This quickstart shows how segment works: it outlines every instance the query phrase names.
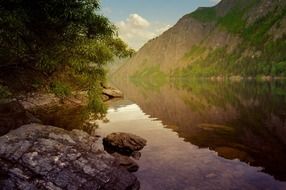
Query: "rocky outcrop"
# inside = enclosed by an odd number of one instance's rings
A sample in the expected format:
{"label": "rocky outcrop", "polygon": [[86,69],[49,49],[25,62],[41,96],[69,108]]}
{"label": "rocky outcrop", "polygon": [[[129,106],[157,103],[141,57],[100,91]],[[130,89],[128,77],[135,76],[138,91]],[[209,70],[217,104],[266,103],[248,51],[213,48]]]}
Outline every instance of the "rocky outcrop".
{"label": "rocky outcrop", "polygon": [[[23,95],[17,97],[18,100],[22,105],[25,109],[30,110],[40,108],[38,107],[55,106],[60,104],[71,105],[77,105],[84,106],[88,104],[88,92],[86,91],[74,91],[70,96],[63,99],[60,98],[51,93],[31,93]],[[114,98],[121,98],[123,97],[123,93],[119,90],[115,88],[111,87],[103,87],[102,93],[102,97],[103,101],[107,101]]]}
{"label": "rocky outcrop", "polygon": [[110,149],[112,149],[116,152],[122,153],[125,154],[131,154],[137,151],[139,151],[143,149],[147,142],[146,140],[136,135],[131,134],[127,133],[112,133],[103,139],[103,141],[104,145]]}
{"label": "rocky outcrop", "polygon": [[84,132],[79,130],[67,131],[59,128],[37,124],[29,124],[21,127],[8,133],[0,138],[0,162],[1,166],[0,173],[0,189],[54,189],[58,190],[63,189],[93,189],[110,190],[139,189],[139,183],[136,177],[120,166],[119,161],[114,157],[104,151],[101,143],[98,138],[91,136]]}
{"label": "rocky outcrop", "polygon": [[121,98],[123,97],[123,93],[119,90],[115,88],[111,87],[105,87],[103,90],[103,95],[107,96],[109,99],[114,98]]}
{"label": "rocky outcrop", "polygon": [[31,93],[29,94],[24,95],[17,97],[17,98],[21,104],[22,104],[24,108],[28,110],[33,109],[39,107],[48,106],[59,104],[60,100],[60,98],[56,97],[54,94],[50,93]]}

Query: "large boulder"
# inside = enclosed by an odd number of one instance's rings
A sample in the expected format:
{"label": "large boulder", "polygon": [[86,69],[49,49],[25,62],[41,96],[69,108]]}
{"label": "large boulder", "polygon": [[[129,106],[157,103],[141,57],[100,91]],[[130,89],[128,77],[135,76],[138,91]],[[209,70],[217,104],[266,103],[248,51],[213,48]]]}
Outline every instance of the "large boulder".
{"label": "large boulder", "polygon": [[105,152],[101,143],[97,137],[91,136],[84,132],[79,130],[68,131],[59,128],[37,124],[30,124],[19,128],[8,133],[0,138],[0,189],[51,189],[55,190],[68,189],[89,189],[112,190],[132,190],[139,189],[139,183],[136,177],[130,173],[124,168],[120,166],[120,162],[114,157]]}
{"label": "large boulder", "polygon": [[142,149],[143,149],[147,142],[146,140],[136,135],[128,133],[111,133],[103,139],[103,142],[106,148],[110,150],[115,150],[113,151],[125,154],[130,154],[130,155],[134,152],[139,151]]}

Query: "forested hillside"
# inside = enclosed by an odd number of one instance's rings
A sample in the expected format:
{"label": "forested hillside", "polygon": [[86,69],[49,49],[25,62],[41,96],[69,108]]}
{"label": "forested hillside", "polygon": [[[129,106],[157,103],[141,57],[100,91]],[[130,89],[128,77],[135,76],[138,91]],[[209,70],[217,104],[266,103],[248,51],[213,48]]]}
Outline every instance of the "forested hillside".
{"label": "forested hillside", "polygon": [[118,70],[117,75],[128,75],[134,78],[145,78],[153,76],[162,80],[167,77],[257,77],[261,76],[286,77],[286,1],[282,0],[222,0],[218,5],[211,7],[199,8],[194,12],[186,15],[179,20],[177,24],[161,35],[145,44],[134,57]]}

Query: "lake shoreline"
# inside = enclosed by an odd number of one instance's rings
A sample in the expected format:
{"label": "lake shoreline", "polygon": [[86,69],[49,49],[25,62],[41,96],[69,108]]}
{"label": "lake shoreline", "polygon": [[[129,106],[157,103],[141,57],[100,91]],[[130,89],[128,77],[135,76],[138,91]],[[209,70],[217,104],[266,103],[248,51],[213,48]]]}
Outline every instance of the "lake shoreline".
{"label": "lake shoreline", "polygon": [[[1,122],[0,127],[1,134],[0,139],[1,144],[0,151],[0,162],[2,166],[0,173],[0,186],[10,189],[22,189],[28,187],[32,188],[53,189],[67,189],[94,188],[99,187],[107,190],[113,188],[120,190],[130,189],[137,190],[140,188],[140,184],[135,175],[129,172],[128,165],[121,165],[129,162],[133,168],[135,163],[131,159],[123,158],[120,154],[112,155],[106,152],[102,142],[102,138],[95,133],[91,134],[86,133],[96,129],[96,126],[90,124],[86,121],[85,127],[79,127],[86,117],[73,124],[73,126],[68,126],[64,122],[62,126],[51,126],[52,119],[59,119],[69,115],[70,123],[75,116],[73,110],[78,114],[83,111],[87,101],[86,93],[80,92],[67,99],[62,100],[52,94],[35,93],[23,95],[14,99],[1,101],[0,118]],[[107,101],[123,96],[121,92],[113,88],[109,88],[103,91],[103,98]],[[55,114],[52,109],[57,110],[58,118]],[[96,114],[91,120],[97,119]],[[42,118],[48,116],[47,121]],[[39,114],[41,111],[43,115]]]}

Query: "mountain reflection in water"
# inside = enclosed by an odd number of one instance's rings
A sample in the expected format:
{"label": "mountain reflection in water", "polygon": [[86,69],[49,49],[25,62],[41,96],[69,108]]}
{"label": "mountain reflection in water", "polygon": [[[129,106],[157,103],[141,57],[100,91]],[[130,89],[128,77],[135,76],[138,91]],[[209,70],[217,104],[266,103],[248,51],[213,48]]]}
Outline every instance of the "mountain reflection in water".
{"label": "mountain reflection in water", "polygon": [[166,127],[171,129],[186,141],[201,148],[208,148],[217,152],[219,156],[229,159],[238,159],[253,166],[259,166],[263,168],[263,171],[272,175],[277,179],[286,181],[286,92],[286,84],[282,81],[266,82],[250,81],[234,82],[202,80],[194,81],[174,81],[169,85],[156,86],[150,82],[135,81],[133,84],[125,81],[116,81],[116,86],[123,91],[126,97],[139,105],[142,110],[153,118],[157,118],[161,120]]}

